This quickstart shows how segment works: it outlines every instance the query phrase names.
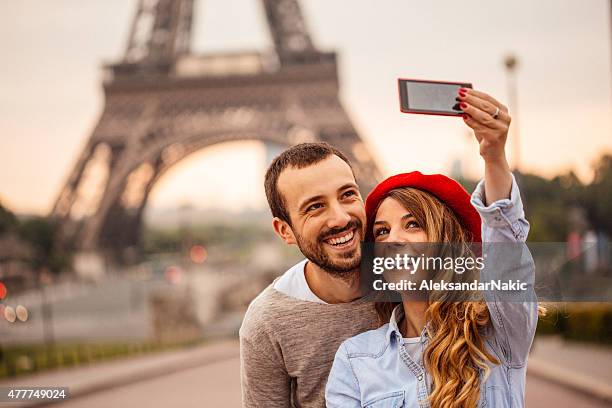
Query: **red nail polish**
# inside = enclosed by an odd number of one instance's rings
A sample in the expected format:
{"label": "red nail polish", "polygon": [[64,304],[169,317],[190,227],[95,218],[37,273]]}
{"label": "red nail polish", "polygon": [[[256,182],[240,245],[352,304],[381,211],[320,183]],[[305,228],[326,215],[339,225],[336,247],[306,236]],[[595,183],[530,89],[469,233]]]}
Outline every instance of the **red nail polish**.
{"label": "red nail polish", "polygon": [[461,108],[463,109],[467,108],[467,104],[464,102],[463,101],[460,105]]}
{"label": "red nail polish", "polygon": [[464,120],[467,120],[468,119],[468,115],[467,114],[463,114],[462,116]]}
{"label": "red nail polish", "polygon": [[465,88],[459,88],[459,92],[462,93],[467,93],[468,90]]}

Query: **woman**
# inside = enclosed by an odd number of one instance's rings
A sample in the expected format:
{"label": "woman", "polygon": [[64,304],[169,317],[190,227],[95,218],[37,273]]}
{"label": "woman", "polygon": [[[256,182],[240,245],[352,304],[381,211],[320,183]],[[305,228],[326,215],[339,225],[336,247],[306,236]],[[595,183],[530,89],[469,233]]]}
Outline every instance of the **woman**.
{"label": "woman", "polygon": [[[537,324],[538,307],[534,297],[529,301],[502,302],[497,295],[470,297],[470,301],[443,301],[447,294],[429,292],[425,297],[412,296],[406,291],[401,293],[401,302],[378,302],[375,307],[384,326],[346,340],[337,351],[326,389],[327,407],[515,407],[524,406],[526,362]],[[507,108],[486,93],[462,88],[458,95],[466,124],[473,130],[485,163],[485,176],[471,197],[458,183],[442,175],[424,175],[418,172],[396,175],[384,181],[375,188],[366,200],[367,227],[366,240],[384,243],[451,243],[462,248],[465,255],[471,253],[471,242],[525,242],[530,224],[525,220],[518,188],[506,160],[505,147],[510,119]],[[522,251],[506,277],[528,283],[529,292],[533,293],[534,266],[528,251]],[[503,270],[503,262],[494,267]]]}

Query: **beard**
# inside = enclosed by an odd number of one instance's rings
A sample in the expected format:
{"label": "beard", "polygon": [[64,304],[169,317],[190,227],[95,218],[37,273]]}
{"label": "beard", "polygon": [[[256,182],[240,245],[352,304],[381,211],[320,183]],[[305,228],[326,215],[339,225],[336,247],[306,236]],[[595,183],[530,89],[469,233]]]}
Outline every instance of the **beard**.
{"label": "beard", "polygon": [[[353,250],[340,254],[335,254],[331,256],[326,250],[325,246],[328,245],[324,241],[331,236],[345,232],[354,229],[359,232],[360,239],[363,234],[363,227],[361,222],[357,219],[353,218],[345,227],[329,229],[321,232],[314,240],[308,240],[294,231],[298,247],[304,256],[316,265],[328,273],[337,276],[345,276],[359,268],[361,260],[361,246],[357,245]],[[356,235],[353,239],[357,239]]]}

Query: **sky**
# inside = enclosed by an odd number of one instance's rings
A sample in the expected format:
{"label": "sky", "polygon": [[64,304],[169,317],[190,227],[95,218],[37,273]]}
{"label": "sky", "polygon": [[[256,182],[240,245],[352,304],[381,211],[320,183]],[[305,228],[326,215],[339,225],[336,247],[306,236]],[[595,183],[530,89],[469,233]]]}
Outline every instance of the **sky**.
{"label": "sky", "polygon": [[[453,163],[460,158],[465,175],[476,178],[482,175],[482,161],[475,141],[459,118],[407,115],[399,112],[396,79],[400,77],[465,81],[509,104],[503,60],[510,52],[518,57],[518,105],[511,108],[514,130],[520,135],[521,169],[548,177],[573,169],[584,182],[589,180],[593,163],[604,152],[612,153],[612,89],[610,1],[520,0],[509,2],[479,0],[429,2],[400,0],[301,0],[302,9],[315,44],[321,49],[339,52],[340,98],[359,132],[372,150],[385,175],[414,170],[449,174]],[[47,214],[102,112],[101,64],[119,60],[124,52],[130,23],[136,7],[137,0],[55,0],[49,3],[36,0],[0,1],[0,49],[4,58],[0,68],[0,201],[15,212]],[[236,142],[218,145],[196,152],[173,167],[153,188],[148,208],[163,208],[187,205],[237,210],[265,207],[263,183],[265,148],[258,142]],[[260,0],[199,0],[196,4],[192,49],[196,53],[237,50],[269,49],[271,44]]]}

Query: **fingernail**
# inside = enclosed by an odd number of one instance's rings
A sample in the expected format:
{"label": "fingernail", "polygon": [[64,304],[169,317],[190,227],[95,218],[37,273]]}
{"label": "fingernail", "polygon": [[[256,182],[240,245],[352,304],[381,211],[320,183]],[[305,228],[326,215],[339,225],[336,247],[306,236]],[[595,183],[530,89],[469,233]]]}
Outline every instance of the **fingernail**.
{"label": "fingernail", "polygon": [[467,108],[468,105],[466,104],[468,103],[462,102],[460,105],[461,108],[463,109]]}
{"label": "fingernail", "polygon": [[461,100],[458,96],[457,98],[456,96],[455,101],[460,102]]}
{"label": "fingernail", "polygon": [[459,91],[458,91],[460,95],[465,96],[466,92],[467,94],[467,89],[465,88],[459,88]]}
{"label": "fingernail", "polygon": [[462,116],[464,120],[467,120],[468,119],[468,115],[467,114],[463,114]]}

